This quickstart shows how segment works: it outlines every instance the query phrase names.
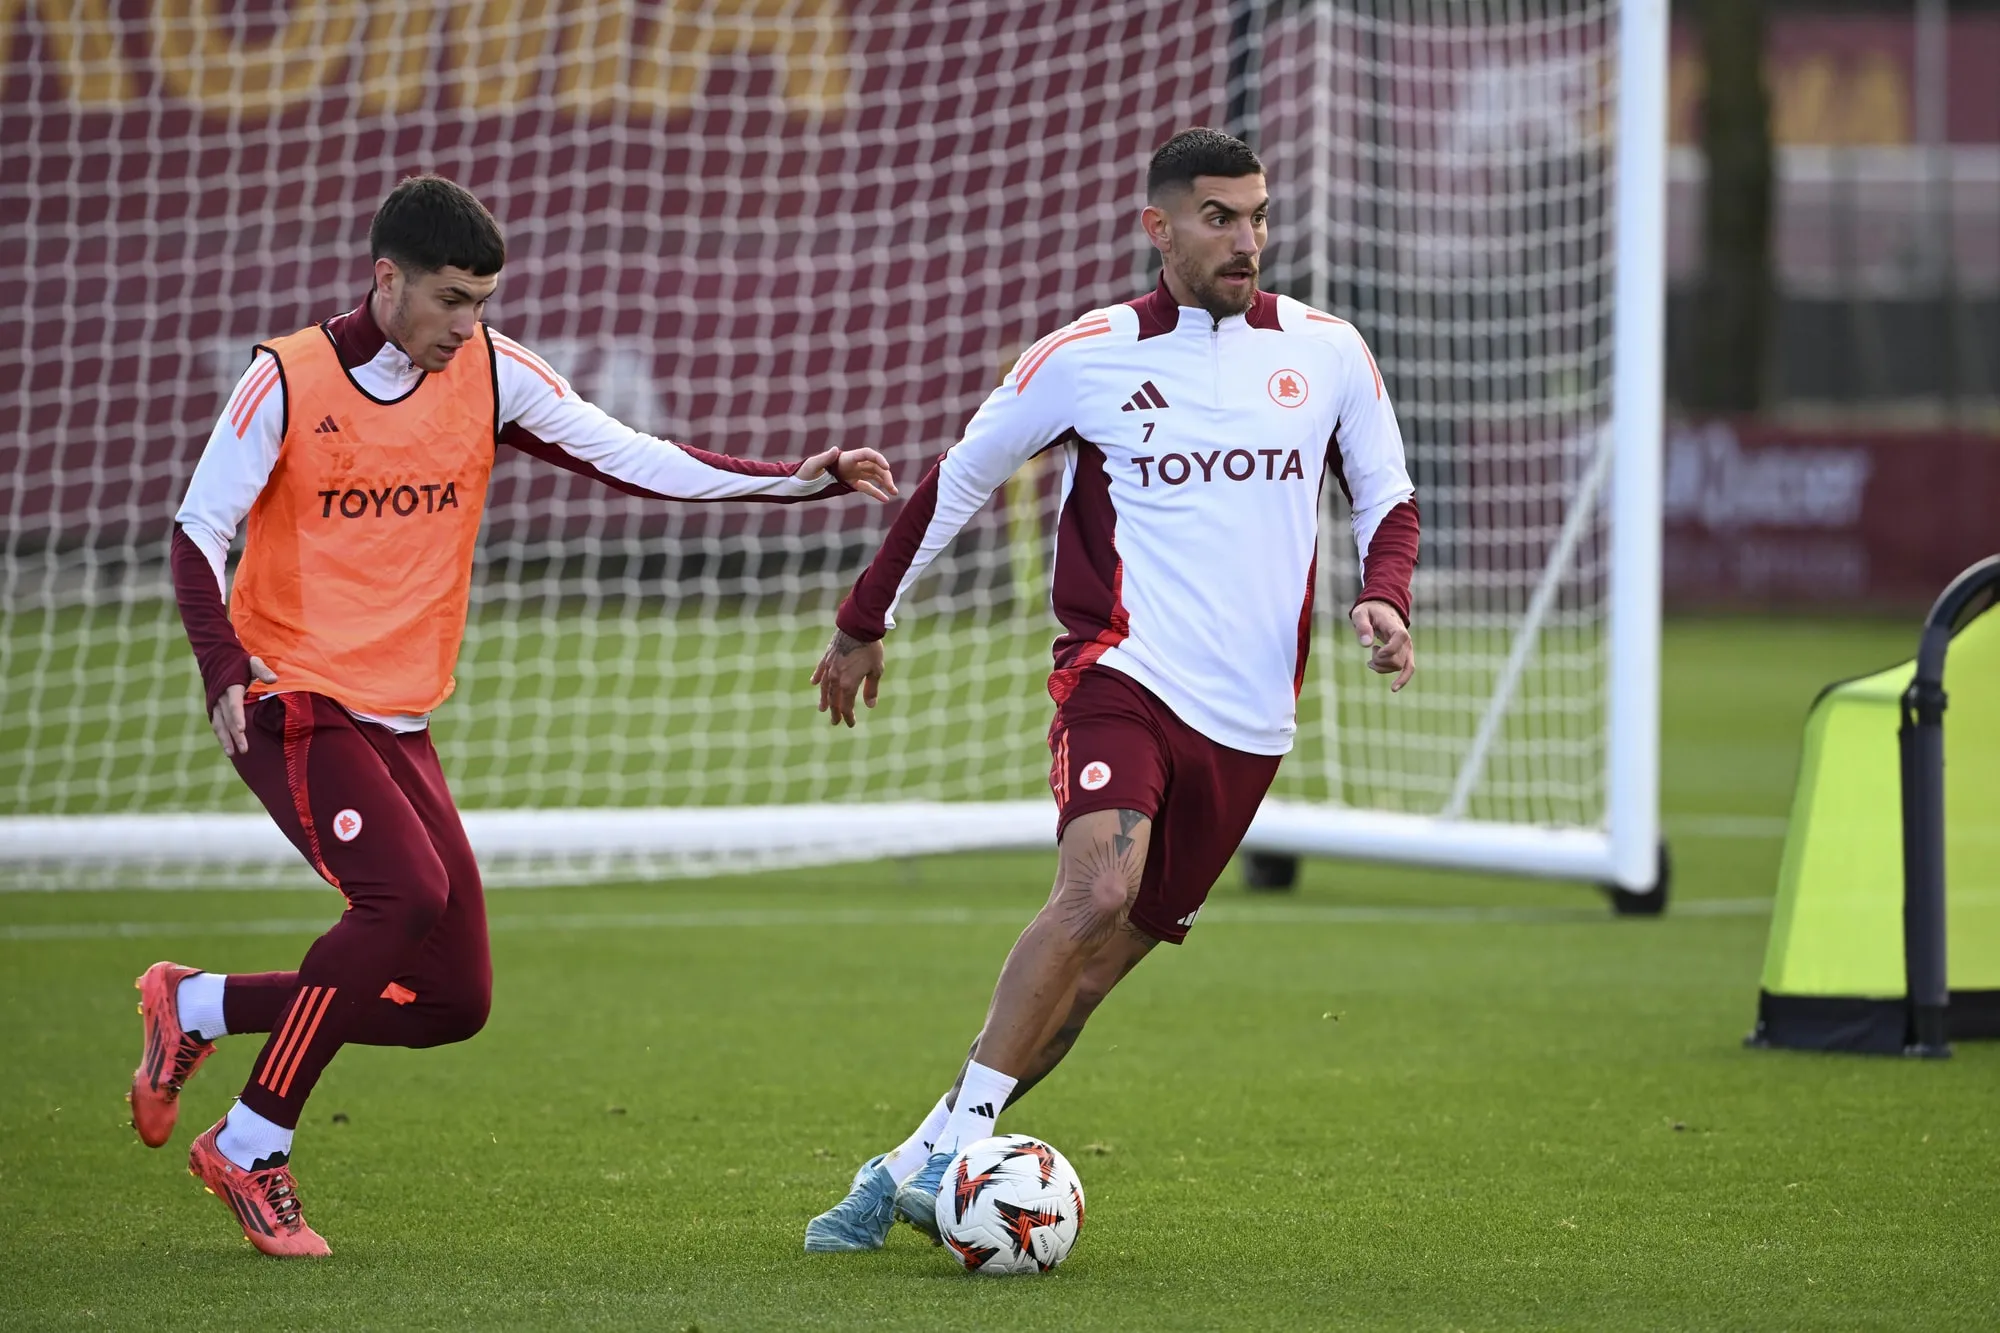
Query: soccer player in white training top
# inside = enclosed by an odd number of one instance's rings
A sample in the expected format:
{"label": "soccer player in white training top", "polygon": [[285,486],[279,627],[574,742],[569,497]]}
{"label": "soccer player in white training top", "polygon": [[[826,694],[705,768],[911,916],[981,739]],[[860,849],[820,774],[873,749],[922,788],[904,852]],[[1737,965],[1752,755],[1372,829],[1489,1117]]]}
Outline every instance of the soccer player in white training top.
{"label": "soccer player in white training top", "polygon": [[1364,579],[1349,618],[1375,669],[1400,690],[1415,669],[1408,614],[1419,523],[1397,423],[1369,350],[1351,324],[1257,286],[1268,204],[1263,167],[1247,144],[1211,129],[1189,129],[1162,145],[1151,160],[1142,226],[1164,261],[1161,285],[1145,298],[1088,313],[1030,346],[909,500],[837,616],[838,629],[814,675],[822,709],[852,726],[857,690],[873,706],[897,602],[992,493],[1034,455],[1060,449],[1064,468],[1052,585],[1053,608],[1065,631],[1054,644],[1051,784],[1058,808],[1059,865],[1051,896],[1006,957],[985,1022],[954,1085],[904,1143],[863,1164],[846,1199],[807,1226],[808,1251],[878,1249],[897,1215],[937,1240],[934,1207],[952,1153],[993,1133],[997,1114],[1055,1068],[1105,995],[1160,941],[1182,942],[1215,880],[1237,848],[1293,739],[1311,621],[1320,491],[1329,475],[1349,497]]}

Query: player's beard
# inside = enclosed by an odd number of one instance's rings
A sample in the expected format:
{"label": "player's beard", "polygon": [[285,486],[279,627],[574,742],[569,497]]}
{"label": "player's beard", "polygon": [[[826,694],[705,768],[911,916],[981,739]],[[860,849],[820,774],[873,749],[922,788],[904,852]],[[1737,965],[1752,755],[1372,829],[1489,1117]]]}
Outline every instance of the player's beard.
{"label": "player's beard", "polygon": [[[1258,270],[1255,262],[1233,256],[1231,261],[1218,270],[1204,270],[1195,275],[1183,274],[1183,278],[1201,306],[1216,320],[1245,314],[1255,302]],[[1225,274],[1237,271],[1247,271],[1251,281],[1239,291],[1231,290],[1223,281]]]}

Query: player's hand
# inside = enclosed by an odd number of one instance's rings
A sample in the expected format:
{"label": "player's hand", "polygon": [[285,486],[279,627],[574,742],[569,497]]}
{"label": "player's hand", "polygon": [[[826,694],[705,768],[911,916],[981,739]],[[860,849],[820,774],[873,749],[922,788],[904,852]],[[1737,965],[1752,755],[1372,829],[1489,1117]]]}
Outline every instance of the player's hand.
{"label": "player's hand", "polygon": [[889,463],[883,455],[874,449],[841,450],[836,448],[812,456],[803,463],[796,475],[803,480],[812,480],[831,468],[836,479],[857,491],[885,503],[898,494]]}
{"label": "player's hand", "polygon": [[[247,687],[243,685],[231,685],[217,701],[211,716],[211,725],[225,755],[231,757],[248,751],[244,705]],[[260,683],[271,684],[277,681],[277,674],[269,669],[260,657],[251,656],[250,666],[253,677]]]}
{"label": "player's hand", "polygon": [[837,629],[810,679],[820,690],[819,711],[830,713],[830,726],[844,721],[849,728],[855,726],[854,703],[858,689],[867,707],[874,708],[884,663],[884,650],[880,640],[863,643]]}
{"label": "player's hand", "polygon": [[1415,671],[1415,657],[1411,635],[1398,612],[1386,602],[1371,600],[1359,603],[1350,611],[1350,621],[1362,646],[1372,648],[1368,668],[1379,674],[1396,674],[1390,688],[1397,693],[1408,683]]}

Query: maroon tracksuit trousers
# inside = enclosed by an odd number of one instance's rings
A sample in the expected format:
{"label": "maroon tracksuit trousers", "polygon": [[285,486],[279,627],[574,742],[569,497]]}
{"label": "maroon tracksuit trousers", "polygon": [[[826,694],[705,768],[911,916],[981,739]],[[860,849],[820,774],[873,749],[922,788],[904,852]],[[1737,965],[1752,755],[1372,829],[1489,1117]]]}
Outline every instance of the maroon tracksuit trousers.
{"label": "maroon tracksuit trousers", "polygon": [[230,1033],[270,1032],[241,1097],[246,1106],[282,1126],[293,1127],[322,1070],[342,1044],[426,1047],[469,1039],[481,1029],[489,1012],[492,973],[480,875],[427,731],[402,735],[355,719],[328,697],[297,691],[268,697],[247,704],[247,751],[233,760],[241,776],[300,852],[347,900],[339,921],[312,945],[295,972],[230,975],[224,990],[224,1014]]}

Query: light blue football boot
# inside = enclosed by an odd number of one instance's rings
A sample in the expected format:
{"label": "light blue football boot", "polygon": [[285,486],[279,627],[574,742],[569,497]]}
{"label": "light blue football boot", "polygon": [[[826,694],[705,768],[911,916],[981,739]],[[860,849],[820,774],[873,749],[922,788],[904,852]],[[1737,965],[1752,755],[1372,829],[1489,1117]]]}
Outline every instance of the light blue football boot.
{"label": "light blue football boot", "polygon": [[899,1187],[894,1196],[894,1215],[914,1227],[936,1244],[942,1243],[936,1218],[936,1202],[944,1183],[945,1174],[954,1153],[935,1152],[927,1160],[923,1168]]}
{"label": "light blue football boot", "polygon": [[849,1193],[837,1206],[809,1221],[803,1246],[807,1252],[827,1253],[868,1251],[882,1248],[893,1223],[897,1183],[882,1164],[886,1155],[879,1155],[866,1161],[858,1170]]}

